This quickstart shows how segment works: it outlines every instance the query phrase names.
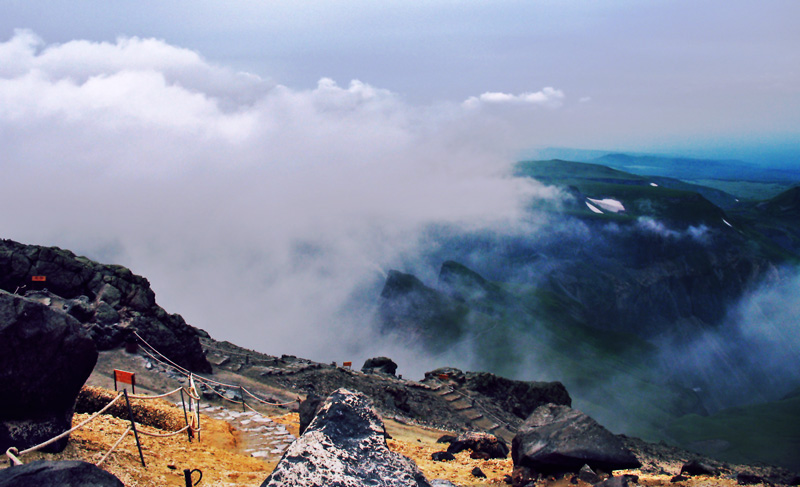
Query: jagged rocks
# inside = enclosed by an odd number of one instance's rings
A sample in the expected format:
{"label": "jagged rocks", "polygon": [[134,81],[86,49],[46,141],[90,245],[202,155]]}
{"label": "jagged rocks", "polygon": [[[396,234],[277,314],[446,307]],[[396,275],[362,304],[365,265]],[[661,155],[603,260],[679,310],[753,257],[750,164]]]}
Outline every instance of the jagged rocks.
{"label": "jagged rocks", "polygon": [[468,449],[475,453],[483,453],[487,454],[489,458],[508,458],[509,449],[505,441],[491,434],[478,432],[468,432],[460,435],[451,443],[447,450],[449,453],[454,454]]}
{"label": "jagged rocks", "polygon": [[[101,264],[59,248],[27,245],[5,239],[0,241],[0,289],[27,295],[53,308],[66,311],[85,326],[100,350],[120,347],[131,331],[135,330],[147,341],[178,364],[197,372],[211,372],[211,366],[206,360],[197,336],[205,333],[186,324],[180,315],[168,313],[155,303],[155,295],[145,278],[134,274],[123,266]],[[33,276],[42,276],[46,281],[32,281]]]}
{"label": "jagged rocks", "polygon": [[540,382],[512,380],[486,372],[468,372],[465,376],[465,383],[464,387],[488,397],[500,404],[505,410],[523,419],[527,418],[539,406],[550,403],[567,406],[571,406],[571,397],[562,382]]}
{"label": "jagged rocks", "polygon": [[339,388],[327,398],[319,412],[301,437],[290,446],[271,475],[262,483],[262,487],[315,487],[354,487],[366,485],[399,487],[412,486],[429,487],[429,484],[412,460],[390,451],[385,441],[382,421],[372,408],[369,400],[363,394]]}
{"label": "jagged rocks", "polygon": [[[98,355],[95,345],[75,318],[62,311],[55,310],[38,302],[0,290],[0,452],[12,447],[22,450],[41,443],[70,429],[76,397],[95,365]],[[44,451],[60,452],[69,441],[65,438],[47,447]]]}
{"label": "jagged rocks", "polygon": [[394,361],[387,357],[378,357],[367,359],[361,369],[362,372],[367,373],[373,373],[378,372],[394,376],[397,369],[397,365]]}
{"label": "jagged rocks", "polygon": [[592,469],[607,472],[620,469],[638,468],[642,465],[631,452],[626,448],[621,440],[585,414],[565,406],[549,404],[537,408],[520,428],[512,443],[512,457],[515,468],[522,467],[544,474],[555,473],[576,472],[584,465],[589,465]]}
{"label": "jagged rocks", "polygon": [[124,487],[123,483],[116,477],[110,473],[92,464],[81,461],[55,461],[39,460],[24,465],[7,468],[0,471],[0,487],[56,486],[63,487],[82,487],[86,486],[99,487]]}

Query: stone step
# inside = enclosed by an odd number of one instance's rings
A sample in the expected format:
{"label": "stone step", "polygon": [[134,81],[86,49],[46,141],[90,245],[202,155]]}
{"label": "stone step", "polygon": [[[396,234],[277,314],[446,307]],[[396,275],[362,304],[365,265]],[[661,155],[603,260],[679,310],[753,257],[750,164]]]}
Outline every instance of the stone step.
{"label": "stone step", "polygon": [[489,432],[501,438],[502,438],[508,442],[512,442],[513,438],[516,436],[515,433],[503,426],[500,426]]}
{"label": "stone step", "polygon": [[474,409],[471,403],[468,402],[464,400],[459,400],[451,403],[451,406],[457,411],[462,411],[470,409]]}
{"label": "stone step", "polygon": [[482,417],[472,422],[472,424],[475,428],[486,431],[490,431],[491,429],[495,429],[499,426],[495,422],[485,417]]}
{"label": "stone step", "polygon": [[466,417],[469,421],[473,422],[476,421],[481,418],[484,417],[483,414],[478,411],[474,409],[469,409],[471,410],[466,410],[461,412],[462,415]]}
{"label": "stone step", "polygon": [[441,396],[444,398],[448,401],[451,402],[456,401],[463,398],[462,397],[462,396],[456,393],[448,393]]}

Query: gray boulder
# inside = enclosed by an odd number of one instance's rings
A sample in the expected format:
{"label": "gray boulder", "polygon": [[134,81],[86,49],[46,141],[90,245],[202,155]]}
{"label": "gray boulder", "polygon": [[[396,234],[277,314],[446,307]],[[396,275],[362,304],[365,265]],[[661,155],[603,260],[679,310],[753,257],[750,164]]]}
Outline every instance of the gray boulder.
{"label": "gray boulder", "polygon": [[[11,446],[21,451],[70,430],[76,397],[95,366],[98,354],[94,343],[75,318],[62,311],[55,310],[38,302],[0,290],[0,451],[4,452]],[[65,438],[43,449],[49,452],[60,452],[69,440]]]}
{"label": "gray boulder", "polygon": [[96,466],[82,461],[53,461],[39,460],[24,465],[11,467],[0,471],[0,487],[27,487],[40,486],[81,487],[88,486],[95,487],[124,487],[123,483],[115,476]]}
{"label": "gray boulder", "polygon": [[520,428],[512,443],[512,458],[515,467],[525,467],[542,474],[578,472],[584,464],[596,471],[610,472],[620,469],[639,468],[641,464],[616,436],[585,414],[566,406],[547,404],[536,409]]}
{"label": "gray boulder", "polygon": [[317,415],[300,438],[291,444],[270,476],[262,483],[260,487],[354,487],[363,485],[394,487],[429,487],[430,485],[412,460],[389,450],[384,435],[384,427],[382,421],[372,407],[369,399],[361,393],[338,389],[326,399]]}

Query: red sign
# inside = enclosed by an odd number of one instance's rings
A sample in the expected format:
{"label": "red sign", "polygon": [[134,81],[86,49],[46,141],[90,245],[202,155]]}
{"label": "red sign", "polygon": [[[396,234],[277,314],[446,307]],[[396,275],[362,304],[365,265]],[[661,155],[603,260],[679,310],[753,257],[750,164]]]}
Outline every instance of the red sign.
{"label": "red sign", "polygon": [[449,375],[447,374],[439,374],[439,379],[445,381],[445,380],[449,380]]}
{"label": "red sign", "polygon": [[35,282],[45,282],[46,280],[46,276],[32,276],[31,280]]}
{"label": "red sign", "polygon": [[135,393],[135,373],[114,369],[114,378],[115,390],[117,390],[117,382],[119,382],[131,384],[133,390]]}
{"label": "red sign", "polygon": [[352,362],[350,361],[346,361],[348,362],[343,362],[343,367],[351,368],[350,367],[352,366]]}

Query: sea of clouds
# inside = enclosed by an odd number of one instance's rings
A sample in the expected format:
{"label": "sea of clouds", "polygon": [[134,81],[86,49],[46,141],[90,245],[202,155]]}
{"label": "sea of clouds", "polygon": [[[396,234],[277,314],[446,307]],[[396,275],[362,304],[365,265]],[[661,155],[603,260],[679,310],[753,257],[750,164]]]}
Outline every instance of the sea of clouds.
{"label": "sea of clouds", "polygon": [[533,181],[509,177],[515,151],[535,139],[535,128],[564,102],[564,92],[549,87],[523,94],[483,93],[462,102],[422,106],[407,104],[400,95],[355,79],[344,85],[322,77],[315,88],[297,89],[209,62],[199,53],[155,39],[122,37],[113,42],[74,41],[51,45],[29,30],[19,30],[0,45],[0,189],[2,237],[33,244],[62,246],[101,262],[123,264],[150,280],[161,305],[217,337],[273,354],[291,353],[319,360],[356,360],[380,353],[391,353],[392,344],[374,336],[354,295],[379,289],[384,273],[430,244],[424,230],[432,224],[500,231],[535,230],[535,223],[525,223],[524,208],[534,198],[557,200],[560,192]]}

